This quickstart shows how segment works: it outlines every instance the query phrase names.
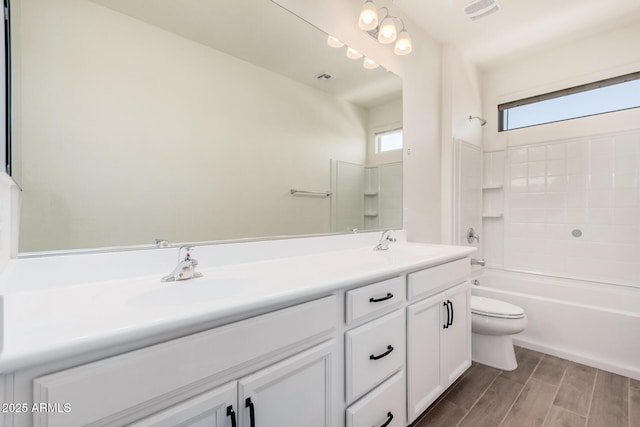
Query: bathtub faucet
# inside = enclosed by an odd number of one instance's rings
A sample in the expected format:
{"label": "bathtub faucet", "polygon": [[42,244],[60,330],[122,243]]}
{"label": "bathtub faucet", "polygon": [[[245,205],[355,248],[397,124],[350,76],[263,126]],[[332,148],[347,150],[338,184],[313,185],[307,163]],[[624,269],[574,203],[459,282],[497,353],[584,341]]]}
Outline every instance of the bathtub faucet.
{"label": "bathtub faucet", "polygon": [[470,261],[471,265],[477,265],[483,267],[485,266],[486,262],[484,259],[474,259],[472,257]]}

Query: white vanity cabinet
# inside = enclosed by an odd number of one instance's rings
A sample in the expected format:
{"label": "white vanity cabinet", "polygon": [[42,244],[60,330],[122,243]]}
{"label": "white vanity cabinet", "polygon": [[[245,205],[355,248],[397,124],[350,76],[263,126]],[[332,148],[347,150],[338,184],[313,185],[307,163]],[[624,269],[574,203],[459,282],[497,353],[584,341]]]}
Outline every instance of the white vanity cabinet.
{"label": "white vanity cabinet", "polygon": [[130,427],[233,427],[237,426],[237,414],[238,410],[237,399],[237,384],[235,381],[187,400],[138,422],[134,422]]}
{"label": "white vanity cabinet", "polygon": [[336,358],[336,340],[330,340],[309,350],[243,378],[187,400],[130,425],[132,427],[214,427],[288,426],[327,427],[331,426],[332,368]]}
{"label": "white vanity cabinet", "polygon": [[407,399],[409,421],[412,422],[450,385],[471,365],[470,283],[464,282],[443,292],[409,305],[407,309]]}
{"label": "white vanity cabinet", "polygon": [[332,411],[332,374],[337,358],[335,339],[249,376],[239,380],[239,407],[241,407],[238,426],[247,427],[293,426],[316,427],[331,427]]}
{"label": "white vanity cabinet", "polygon": [[[5,387],[13,401],[63,408],[68,406],[71,410],[1,415],[0,427],[73,427],[77,426],[192,427],[405,427],[413,421],[470,366],[471,352],[469,259],[441,258],[438,265],[425,267],[434,263],[406,264],[399,268],[336,283],[335,287],[326,285],[296,298],[280,300],[270,312],[268,306],[253,307],[226,317],[219,317],[191,334],[177,332],[166,337],[146,337],[160,343],[132,349],[132,342],[123,349],[107,349],[75,355],[71,360],[56,359],[49,364],[29,365],[10,374],[11,384]],[[377,253],[379,260],[394,260],[392,256]],[[466,256],[469,252],[464,250],[456,255]]]}
{"label": "white vanity cabinet", "polygon": [[[238,426],[251,427],[251,402],[260,427],[283,425],[329,426],[330,403],[335,385],[332,379],[332,364],[336,361],[337,296],[330,296],[171,341],[36,378],[33,382],[33,402],[52,404],[64,402],[70,404],[71,412],[33,413],[33,426],[62,427],[82,426],[87,424],[118,426],[139,422],[141,426],[161,425],[182,419],[175,425],[200,426],[200,419],[207,419],[214,425],[226,426],[232,419],[226,416],[226,406],[233,406],[238,418]],[[227,380],[236,380],[238,389],[238,402],[230,402],[225,387],[218,389],[218,384],[231,383]],[[19,419],[15,427],[31,424]],[[145,414],[151,418],[138,421]]]}

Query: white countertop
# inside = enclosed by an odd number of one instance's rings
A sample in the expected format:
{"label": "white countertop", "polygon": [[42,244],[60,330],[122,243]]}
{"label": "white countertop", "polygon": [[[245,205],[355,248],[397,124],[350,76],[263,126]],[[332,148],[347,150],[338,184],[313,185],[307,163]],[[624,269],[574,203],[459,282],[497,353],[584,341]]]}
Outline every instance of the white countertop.
{"label": "white countertop", "polygon": [[472,247],[465,247],[403,243],[395,243],[386,251],[373,251],[371,246],[322,252],[242,263],[234,263],[199,269],[205,277],[181,282],[161,283],[158,275],[58,286],[36,286],[15,290],[5,288],[3,295],[3,339],[0,357],[0,373],[4,373],[155,336],[170,331],[189,330],[200,325],[214,326],[276,308],[326,295],[339,289],[374,281],[468,256],[476,249]]}

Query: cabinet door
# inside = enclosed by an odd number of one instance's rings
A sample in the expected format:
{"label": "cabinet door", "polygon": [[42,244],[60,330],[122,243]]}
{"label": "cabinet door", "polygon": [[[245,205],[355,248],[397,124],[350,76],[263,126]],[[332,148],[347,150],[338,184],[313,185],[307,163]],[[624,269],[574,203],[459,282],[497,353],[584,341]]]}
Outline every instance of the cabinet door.
{"label": "cabinet door", "polygon": [[238,410],[236,406],[237,396],[237,381],[231,383],[194,397],[140,421],[130,424],[131,427],[234,427],[233,417],[237,417]]}
{"label": "cabinet door", "polygon": [[441,293],[435,296],[409,306],[407,310],[407,325],[408,329],[407,342],[407,349],[408,353],[407,360],[408,414],[409,422],[413,422],[442,392],[444,388],[440,378],[440,342],[441,332],[446,322],[441,308],[445,294]]}
{"label": "cabinet door", "polygon": [[[471,325],[470,302],[470,283],[466,282],[446,292],[446,301],[450,301],[450,326],[442,330],[441,351],[441,356],[442,380],[446,388],[449,385],[459,377],[471,364]],[[446,316],[446,307],[444,310]]]}
{"label": "cabinet door", "polygon": [[331,425],[332,371],[336,358],[336,340],[331,340],[240,380],[239,385],[239,402],[242,407],[240,414],[240,427],[281,427],[290,426],[313,427],[327,427]]}

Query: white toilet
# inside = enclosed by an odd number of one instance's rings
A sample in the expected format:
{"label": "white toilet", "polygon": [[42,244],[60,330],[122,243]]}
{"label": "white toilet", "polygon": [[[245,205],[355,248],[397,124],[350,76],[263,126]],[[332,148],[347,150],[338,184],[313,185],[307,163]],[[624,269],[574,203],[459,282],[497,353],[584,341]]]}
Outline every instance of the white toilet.
{"label": "white toilet", "polygon": [[528,321],[523,309],[515,305],[494,299],[477,296],[471,296],[472,328],[472,357],[473,361],[503,370],[515,370],[517,364],[511,336],[524,330],[528,326]]}

